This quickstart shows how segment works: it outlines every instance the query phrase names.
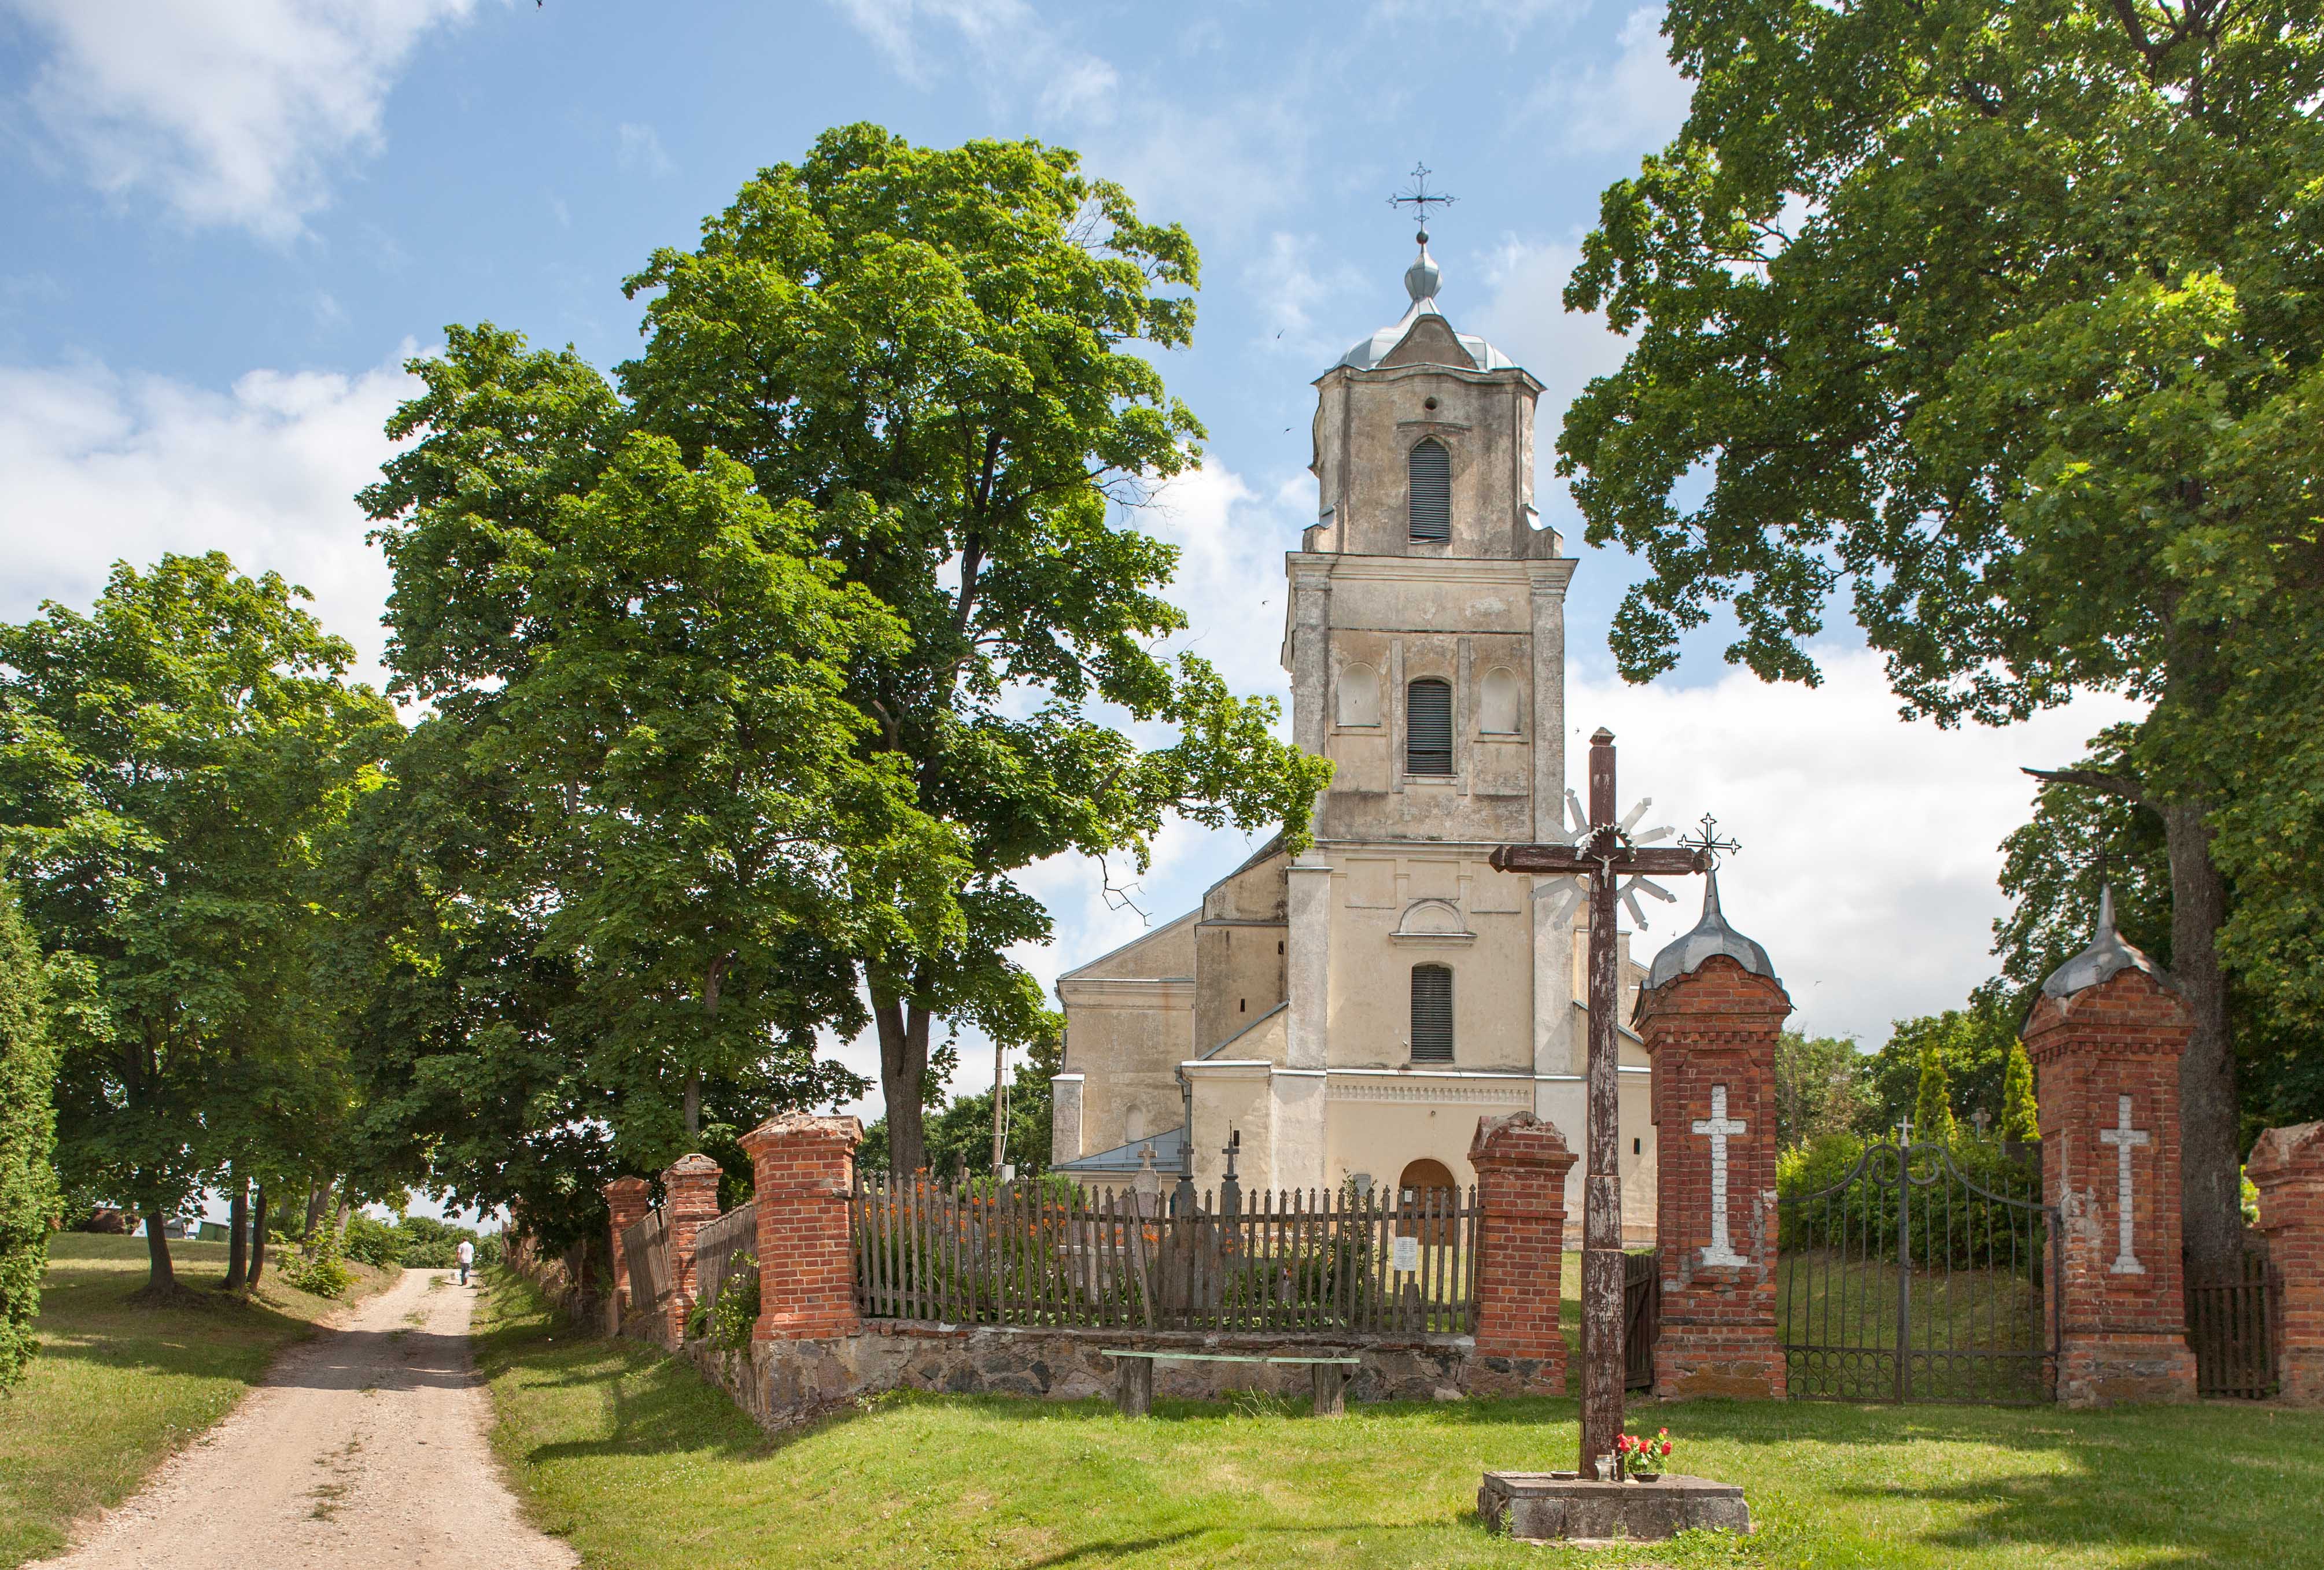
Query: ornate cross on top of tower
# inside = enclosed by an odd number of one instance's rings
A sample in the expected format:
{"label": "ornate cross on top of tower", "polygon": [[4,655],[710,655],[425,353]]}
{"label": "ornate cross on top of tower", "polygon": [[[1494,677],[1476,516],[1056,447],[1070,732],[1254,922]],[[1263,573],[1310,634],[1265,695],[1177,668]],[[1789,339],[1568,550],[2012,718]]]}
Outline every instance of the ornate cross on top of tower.
{"label": "ornate cross on top of tower", "polygon": [[1427,230],[1428,210],[1432,206],[1448,207],[1457,202],[1457,197],[1448,194],[1431,192],[1426,185],[1432,172],[1425,164],[1416,162],[1412,172],[1410,188],[1390,197],[1388,202],[1392,208],[1412,207],[1418,220],[1419,230],[1416,237],[1417,243],[1425,246],[1429,239]]}

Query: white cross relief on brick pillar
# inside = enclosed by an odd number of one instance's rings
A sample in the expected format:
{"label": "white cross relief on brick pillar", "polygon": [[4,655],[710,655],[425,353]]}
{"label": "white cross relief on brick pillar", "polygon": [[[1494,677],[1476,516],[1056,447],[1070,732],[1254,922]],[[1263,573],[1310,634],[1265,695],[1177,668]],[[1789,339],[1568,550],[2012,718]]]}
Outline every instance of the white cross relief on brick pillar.
{"label": "white cross relief on brick pillar", "polygon": [[1711,1116],[1692,1123],[1694,1134],[1710,1135],[1711,1151],[1711,1243],[1702,1252],[1702,1263],[1707,1266],[1743,1266],[1750,1262],[1737,1254],[1732,1247],[1729,1217],[1729,1137],[1747,1132],[1747,1123],[1728,1118],[1728,1087],[1722,1084],[1711,1088]]}
{"label": "white cross relief on brick pillar", "polygon": [[2131,1128],[2132,1096],[2126,1094],[2118,1095],[2117,1127],[2099,1131],[2100,1143],[2115,1146],[2117,1152],[2117,1209],[2118,1254],[2109,1268],[2110,1273],[2144,1274],[2143,1267],[2134,1253],[2134,1196],[2132,1169],[2132,1151],[2151,1143],[2150,1133]]}

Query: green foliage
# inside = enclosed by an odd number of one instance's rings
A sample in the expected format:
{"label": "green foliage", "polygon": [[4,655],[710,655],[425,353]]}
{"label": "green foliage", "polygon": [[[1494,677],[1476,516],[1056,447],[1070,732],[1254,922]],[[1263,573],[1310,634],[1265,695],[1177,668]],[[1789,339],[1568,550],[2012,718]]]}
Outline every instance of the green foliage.
{"label": "green foliage", "polygon": [[35,620],[0,628],[0,839],[23,885],[25,914],[49,958],[51,1023],[58,1039],[59,1162],[68,1180],[150,1214],[172,1214],[228,1161],[260,1157],[282,1164],[344,1156],[351,1098],[339,1048],[340,991],[318,983],[317,962],[328,917],[314,886],[319,843],[376,775],[401,727],[382,698],[344,680],[355,653],[295,602],[305,596],[276,576],[244,577],[217,554],[165,557],[148,572],[120,564],[88,616],[51,602]]}
{"label": "green foliage", "polygon": [[[1012,1070],[1005,1139],[1005,1160],[1014,1164],[1021,1179],[1046,1171],[1052,1150],[1051,1080],[1062,1056],[1055,1037],[1036,1043],[1032,1052]],[[925,1124],[926,1171],[948,1180],[962,1171],[991,1177],[993,1095],[989,1090],[958,1097]],[[868,1171],[889,1171],[889,1120],[884,1116],[869,1125],[858,1154],[859,1164]]]}
{"label": "green foliage", "polygon": [[2201,1258],[2235,1247],[2227,1178],[2238,1107],[2224,965],[2285,1030],[2324,1020],[2324,641],[2318,478],[2324,467],[2324,17],[2307,1],[2171,6],[2146,0],[1858,0],[1779,7],[1675,0],[1664,23],[1674,60],[1696,81],[1687,121],[1671,145],[1608,190],[1565,298],[1629,336],[1628,358],[1571,406],[1558,447],[1593,545],[1619,540],[1651,564],[1618,613],[1612,643],[1625,675],[1639,680],[1672,668],[1682,636],[1726,605],[1738,626],[1726,656],[1770,679],[1817,680],[1810,648],[1841,589],[1909,714],[2006,724],[2089,690],[2118,692],[2153,706],[2119,740],[2120,768],[2083,783],[2150,809],[2163,832],[2183,918],[2172,960],[2197,1010],[2183,1122],[2190,1244]]}
{"label": "green foliage", "polygon": [[408,1262],[404,1257],[404,1240],[400,1228],[359,1213],[351,1217],[338,1249],[346,1258],[380,1268],[387,1268]]}
{"label": "green foliage", "polygon": [[42,969],[39,950],[18,910],[14,889],[0,880],[0,1391],[18,1382],[36,1347],[30,1328],[40,1313],[41,1282],[47,1265],[50,1221],[61,1204],[52,1163],[54,1125],[51,1094],[56,1059],[43,1015]]}
{"label": "green foliage", "polygon": [[[1777,1186],[1779,1207],[1779,1247],[1784,1250],[1831,1249],[1854,1257],[1894,1257],[1897,1244],[1899,1196],[1892,1131],[1879,1139],[1837,1132],[1778,1155]],[[1979,1198],[1976,1190],[2015,1200],[2040,1198],[2040,1173],[2031,1164],[2013,1158],[1995,1141],[1956,1133],[1945,1146],[1945,1161],[1925,1154],[1916,1162],[1906,1245],[1915,1263],[1986,1267],[2002,1251],[2029,1247],[2022,1213]]]}
{"label": "green foliage", "polygon": [[1914,1137],[1918,1140],[1950,1143],[1955,1134],[1955,1122],[1951,1104],[1951,1088],[1942,1051],[1934,1039],[1925,1039],[1922,1042],[1918,1079],[1913,1116]]}
{"label": "green foliage", "polygon": [[475,1264],[479,1268],[499,1261],[502,1238],[498,1233],[482,1234],[469,1228],[423,1216],[406,1216],[394,1224],[395,1242],[401,1265],[410,1269],[450,1269],[457,1264],[456,1246],[462,1240],[475,1244]]}
{"label": "green foliage", "polygon": [[1778,1038],[1775,1062],[1777,1131],[1778,1149],[1783,1151],[1857,1125],[1865,1109],[1864,1059],[1852,1038],[1809,1037],[1799,1032],[1784,1031]]}
{"label": "green foliage", "polygon": [[755,1253],[742,1251],[732,1257],[728,1275],[712,1303],[696,1306],[695,1313],[703,1318],[698,1328],[689,1320],[688,1334],[707,1336],[713,1345],[729,1351],[748,1350],[761,1308],[761,1280]]}
{"label": "green foliage", "polygon": [[305,1244],[299,1253],[281,1263],[281,1272],[286,1282],[294,1289],[329,1299],[345,1295],[356,1279],[343,1261],[339,1239],[332,1227],[326,1226]]}
{"label": "green foliage", "polygon": [[1890,1040],[1867,1060],[1868,1105],[1858,1129],[1870,1134],[1890,1134],[1903,1116],[1912,1116],[1916,1127],[1927,1126],[1921,1103],[1928,1068],[1933,1060],[1944,1086],[1945,1125],[1970,1121],[1980,1107],[1995,1121],[2002,1110],[2001,1082],[2009,1049],[2017,1041],[2012,1009],[1989,992],[1973,999],[1968,1007],[1894,1023]]}
{"label": "green foliage", "polygon": [[2035,1097],[2035,1079],[2030,1058],[2022,1041],[2012,1042],[2005,1070],[1999,1134],[2003,1142],[2033,1143],[2039,1139],[2038,1108]]}

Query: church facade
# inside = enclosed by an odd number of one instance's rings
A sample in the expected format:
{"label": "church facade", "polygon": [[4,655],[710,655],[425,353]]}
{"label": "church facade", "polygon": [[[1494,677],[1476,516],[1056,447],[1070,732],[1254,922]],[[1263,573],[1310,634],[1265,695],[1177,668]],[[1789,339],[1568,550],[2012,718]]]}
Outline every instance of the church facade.
{"label": "church facade", "polygon": [[[1412,304],[1401,319],[1360,343],[1318,380],[1313,444],[1320,515],[1286,561],[1288,591],[1282,659],[1292,678],[1295,740],[1336,765],[1316,811],[1314,845],[1294,858],[1272,842],[1211,886],[1199,907],[1059,978],[1067,1036],[1055,1089],[1055,1168],[1096,1188],[1125,1184],[1145,1161],[1175,1175],[1190,1143],[1197,1184],[1215,1188],[1233,1138],[1245,1189],[1467,1187],[1467,1150],[1479,1116],[1531,1109],[1581,1145],[1587,1024],[1582,905],[1573,879],[1495,872],[1487,858],[1498,844],[1565,835],[1564,594],[1575,565],[1533,507],[1536,380],[1477,335],[1457,333],[1436,306],[1440,272],[1424,246],[1405,280]],[[1654,1228],[1655,1152],[1646,1054],[1627,1027],[1621,1034],[1621,1127],[1626,1232],[1643,1242]],[[1627,1020],[1641,978],[1624,940],[1622,1017]],[[1570,1178],[1569,1215],[1579,1218],[1582,1162]]]}

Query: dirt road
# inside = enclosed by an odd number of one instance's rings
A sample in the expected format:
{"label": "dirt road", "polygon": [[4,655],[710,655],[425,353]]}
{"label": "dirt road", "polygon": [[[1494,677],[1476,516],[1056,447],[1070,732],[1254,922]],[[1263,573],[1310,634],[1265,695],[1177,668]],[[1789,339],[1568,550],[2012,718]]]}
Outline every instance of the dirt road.
{"label": "dirt road", "polygon": [[359,1306],[345,1322],[286,1352],[263,1385],[205,1437],[163,1468],[134,1498],[95,1524],[71,1554],[46,1565],[80,1570],[338,1570],[383,1565],[401,1570],[574,1566],[578,1561],[566,1546],[524,1525],[486,1447],[487,1399],[474,1374],[467,1334],[475,1296],[447,1272],[408,1271],[392,1289]]}

